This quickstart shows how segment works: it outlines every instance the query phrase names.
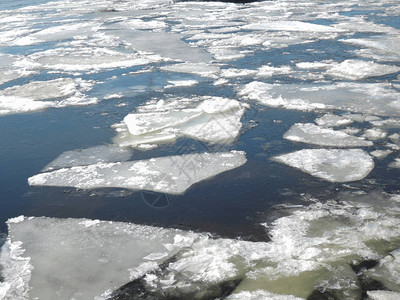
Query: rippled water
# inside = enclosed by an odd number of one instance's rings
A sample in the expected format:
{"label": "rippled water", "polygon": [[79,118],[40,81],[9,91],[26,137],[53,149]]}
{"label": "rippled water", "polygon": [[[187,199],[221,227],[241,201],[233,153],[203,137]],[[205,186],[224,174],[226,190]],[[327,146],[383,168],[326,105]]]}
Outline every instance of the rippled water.
{"label": "rippled water", "polygon": [[5,239],[0,258],[0,299],[173,299],[392,299],[399,297],[400,245],[399,188],[400,108],[400,7],[396,1],[270,1],[241,4],[213,2],[127,1],[3,1],[0,5],[0,227]]}

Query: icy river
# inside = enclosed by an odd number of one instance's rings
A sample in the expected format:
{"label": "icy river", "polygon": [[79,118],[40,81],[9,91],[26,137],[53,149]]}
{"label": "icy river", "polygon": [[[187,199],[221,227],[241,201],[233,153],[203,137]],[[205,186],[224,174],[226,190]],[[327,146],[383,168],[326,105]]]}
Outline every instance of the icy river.
{"label": "icy river", "polygon": [[114,300],[130,299],[325,300],[381,300],[400,299],[400,2],[396,0],[281,0],[247,3],[209,2],[184,2],[164,0],[2,0],[0,8],[0,300],[53,299]]}

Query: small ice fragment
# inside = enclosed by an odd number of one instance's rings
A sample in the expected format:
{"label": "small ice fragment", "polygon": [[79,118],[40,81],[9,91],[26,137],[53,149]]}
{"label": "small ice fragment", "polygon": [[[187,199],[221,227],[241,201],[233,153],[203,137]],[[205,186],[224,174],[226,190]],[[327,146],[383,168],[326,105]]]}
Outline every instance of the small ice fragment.
{"label": "small ice fragment", "polygon": [[366,177],[374,167],[374,163],[372,158],[365,151],[358,149],[306,149],[274,157],[273,159],[277,161],[299,169],[304,172],[331,182],[347,182],[360,180]]}
{"label": "small ice fragment", "polygon": [[385,138],[387,136],[387,132],[377,128],[371,128],[373,129],[369,129],[365,130],[363,135],[362,136],[370,140],[374,141],[376,140]]}
{"label": "small ice fragment", "polygon": [[392,153],[394,152],[390,150],[376,150],[371,152],[370,153],[370,154],[379,159],[382,159],[386,157]]}
{"label": "small ice fragment", "polygon": [[334,127],[346,125],[353,123],[353,120],[350,119],[345,116],[340,116],[332,114],[328,113],[330,114],[325,114],[325,115],[321,117],[316,119],[315,121],[317,125],[325,127]]}

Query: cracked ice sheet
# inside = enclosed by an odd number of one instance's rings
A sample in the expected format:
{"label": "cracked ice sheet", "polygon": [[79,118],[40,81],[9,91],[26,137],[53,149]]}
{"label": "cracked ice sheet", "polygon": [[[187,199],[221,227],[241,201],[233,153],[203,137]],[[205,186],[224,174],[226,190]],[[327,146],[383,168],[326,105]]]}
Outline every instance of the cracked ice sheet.
{"label": "cracked ice sheet", "polygon": [[305,85],[291,84],[270,84],[254,81],[244,86],[239,92],[239,95],[247,99],[258,101],[262,104],[273,107],[282,107],[288,109],[293,109],[307,111],[330,109],[337,109],[368,114],[372,112],[378,116],[400,116],[400,93],[394,89],[388,83],[336,83],[328,85],[318,84]]}
{"label": "cracked ice sheet", "polygon": [[359,149],[306,149],[298,151],[274,157],[273,160],[277,161],[298,169],[311,175],[332,182],[348,182],[360,180],[366,177],[374,168],[374,162],[371,156],[364,151]]}
{"label": "cracked ice sheet", "polygon": [[178,101],[172,100],[168,102],[161,100],[155,105],[148,105],[158,110],[148,111],[145,107],[137,109],[140,112],[130,114],[125,117],[122,123],[114,125],[118,133],[113,141],[120,146],[127,147],[138,147],[144,144],[156,144],[173,141],[182,136],[187,136],[192,138],[210,143],[229,143],[235,140],[238,135],[242,125],[240,120],[245,110],[248,106],[237,101],[219,97],[200,97],[197,99],[186,99],[187,104],[201,102],[196,107],[190,108],[183,108],[179,107],[185,102],[185,98]]}
{"label": "cracked ice sheet", "polygon": [[63,78],[56,79],[47,81],[35,81],[19,86],[12,86],[0,92],[0,115],[20,113],[35,111],[51,108],[60,108],[70,106],[96,104],[98,99],[94,98],[90,98],[82,93],[91,89],[94,83],[92,82],[79,79]]}
{"label": "cracked ice sheet", "polygon": [[29,178],[27,182],[31,185],[44,186],[65,186],[88,189],[111,187],[138,190],[144,190],[174,194],[182,194],[191,186],[196,183],[214,176],[223,172],[237,168],[246,163],[246,157],[244,152],[238,151],[230,151],[232,152],[188,154],[179,156],[171,156],[154,158],[146,160],[111,163],[99,163],[86,166],[77,166],[69,168],[63,168],[55,171],[42,173]]}
{"label": "cracked ice sheet", "polygon": [[368,141],[363,138],[350,135],[342,131],[335,130],[328,128],[324,128],[311,123],[296,123],[285,133],[283,137],[288,140],[293,141],[306,143],[318,145],[322,146],[343,147],[356,147],[371,146],[374,144],[370,141]]}

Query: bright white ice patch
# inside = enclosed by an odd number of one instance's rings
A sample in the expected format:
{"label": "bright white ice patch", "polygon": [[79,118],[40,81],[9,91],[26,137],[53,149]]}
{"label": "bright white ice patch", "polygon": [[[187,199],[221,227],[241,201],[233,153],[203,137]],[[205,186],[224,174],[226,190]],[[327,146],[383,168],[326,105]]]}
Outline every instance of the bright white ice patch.
{"label": "bright white ice patch", "polygon": [[322,146],[345,147],[354,147],[371,146],[374,144],[370,141],[367,141],[363,138],[352,136],[344,132],[335,130],[328,128],[323,128],[311,123],[296,123],[285,133],[283,137],[288,140],[318,145]]}
{"label": "bright white ice patch", "polygon": [[374,167],[373,159],[365,152],[359,149],[351,149],[347,150],[337,149],[306,149],[274,157],[273,159],[279,162],[283,163],[319,178],[333,182],[347,182],[360,180],[366,177]]}
{"label": "bright white ice patch", "polygon": [[172,141],[181,136],[185,136],[211,143],[231,143],[238,135],[242,125],[240,120],[247,106],[235,100],[217,97],[205,97],[199,99],[205,99],[197,107],[179,109],[180,105],[184,100],[177,102],[175,106],[161,101],[156,107],[159,111],[152,112],[147,110],[143,112],[130,114],[125,117],[122,123],[114,126],[117,130],[118,134],[114,141],[120,146],[127,147],[125,146],[138,147],[144,144],[154,144]]}
{"label": "bright white ice patch", "polygon": [[67,106],[97,104],[97,99],[88,97],[82,93],[89,90],[93,87],[93,82],[85,81],[80,79],[62,78],[53,80],[45,81],[33,81],[24,85],[10,87],[0,92],[0,115],[19,113],[41,110],[49,108],[61,108]]}
{"label": "bright white ice patch", "polygon": [[50,186],[67,186],[85,189],[90,189],[108,187],[123,188],[137,190],[146,190],[174,194],[182,194],[193,184],[212,177],[223,172],[239,167],[246,162],[245,152],[235,151],[223,153],[210,153],[190,154],[179,156],[171,156],[154,158],[147,160],[111,163],[99,163],[86,166],[80,166],[60,169],[55,171],[38,174],[28,179],[29,185]]}

